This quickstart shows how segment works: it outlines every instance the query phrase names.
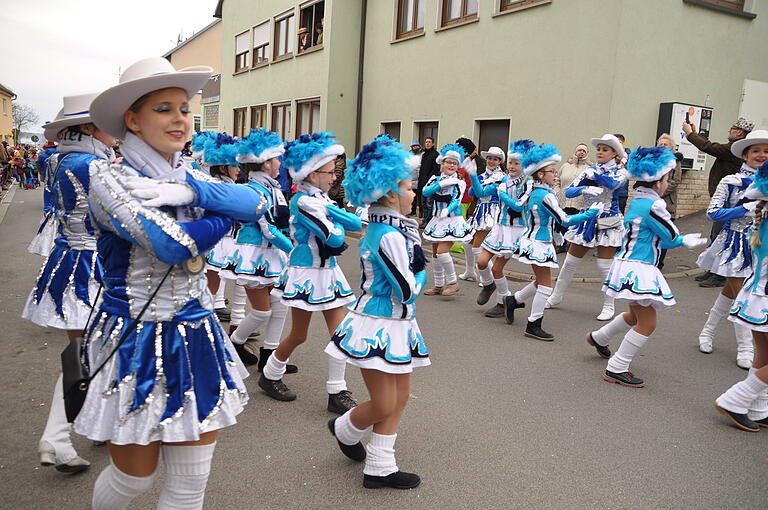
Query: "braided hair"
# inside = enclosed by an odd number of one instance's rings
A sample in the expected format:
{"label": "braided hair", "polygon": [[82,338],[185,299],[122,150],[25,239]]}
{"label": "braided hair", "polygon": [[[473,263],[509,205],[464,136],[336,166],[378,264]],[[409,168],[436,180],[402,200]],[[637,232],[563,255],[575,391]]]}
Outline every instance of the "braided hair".
{"label": "braided hair", "polygon": [[763,211],[766,201],[761,200],[758,203],[755,210],[754,229],[751,239],[751,245],[753,248],[761,246],[761,242],[760,238],[759,231],[763,218]]}

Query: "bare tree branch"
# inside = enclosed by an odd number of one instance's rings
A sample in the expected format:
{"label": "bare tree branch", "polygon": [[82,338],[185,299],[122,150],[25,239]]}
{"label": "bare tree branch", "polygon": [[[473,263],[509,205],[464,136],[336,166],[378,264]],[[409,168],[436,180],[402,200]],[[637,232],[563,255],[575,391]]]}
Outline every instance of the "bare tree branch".
{"label": "bare tree branch", "polygon": [[39,118],[34,108],[29,105],[13,102],[12,104],[13,120],[12,120],[15,131],[15,137],[19,138],[22,130],[27,126],[36,124],[39,122]]}

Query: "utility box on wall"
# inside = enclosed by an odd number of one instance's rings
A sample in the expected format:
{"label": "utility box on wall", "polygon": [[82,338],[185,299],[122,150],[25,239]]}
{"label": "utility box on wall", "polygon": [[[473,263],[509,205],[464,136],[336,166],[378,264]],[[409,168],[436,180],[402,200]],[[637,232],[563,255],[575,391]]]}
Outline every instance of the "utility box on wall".
{"label": "utility box on wall", "polygon": [[687,120],[693,123],[699,133],[709,139],[712,120],[713,108],[676,102],[660,104],[659,117],[656,138],[663,133],[669,133],[678,143],[678,152],[683,153],[682,168],[688,170],[705,171],[706,154],[700,151],[686,139],[682,130],[682,123]]}

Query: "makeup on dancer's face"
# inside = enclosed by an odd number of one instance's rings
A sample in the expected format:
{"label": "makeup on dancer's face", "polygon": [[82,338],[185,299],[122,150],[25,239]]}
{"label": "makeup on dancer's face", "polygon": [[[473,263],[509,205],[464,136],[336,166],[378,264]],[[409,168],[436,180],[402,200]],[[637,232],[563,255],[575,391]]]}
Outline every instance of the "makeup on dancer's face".
{"label": "makeup on dancer's face", "polygon": [[125,115],[126,126],[140,138],[168,160],[174,153],[182,150],[188,138],[192,125],[192,118],[189,107],[187,94],[184,89],[174,87],[151,92],[137,112],[128,110]]}
{"label": "makeup on dancer's face", "polygon": [[488,169],[493,169],[497,168],[500,164],[501,163],[501,159],[497,157],[493,156],[487,156],[486,159],[486,165]]}
{"label": "makeup on dancer's face", "polygon": [[768,144],[756,144],[747,148],[743,157],[744,160],[749,167],[755,169],[759,168],[764,162],[768,160]]}
{"label": "makeup on dancer's face", "polygon": [[458,169],[458,161],[451,158],[447,158],[442,161],[441,165],[441,169],[442,173],[450,176],[456,173]]}
{"label": "makeup on dancer's face", "polygon": [[519,176],[522,171],[522,165],[519,159],[509,158],[507,164],[507,171],[511,176],[515,177]]}
{"label": "makeup on dancer's face", "polygon": [[598,144],[596,148],[596,158],[599,163],[605,163],[617,156],[617,152],[609,146],[604,144]]}

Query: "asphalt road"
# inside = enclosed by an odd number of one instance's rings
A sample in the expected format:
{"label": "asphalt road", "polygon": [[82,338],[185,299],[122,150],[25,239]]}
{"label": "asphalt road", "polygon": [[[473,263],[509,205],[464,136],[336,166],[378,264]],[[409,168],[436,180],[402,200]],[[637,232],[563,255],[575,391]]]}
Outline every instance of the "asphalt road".
{"label": "asphalt road", "polygon": [[[434,365],[415,371],[412,396],[396,443],[398,467],[421,474],[423,483],[415,491],[363,490],[362,469],[342,456],[327,431],[324,383],[327,362],[322,351],[328,339],[321,319],[314,318],[308,341],[291,360],[300,366],[300,374],[286,376],[286,383],[300,395],[293,403],[274,402],[258,391],[256,375],[246,380],[252,397],[237,426],[224,430],[220,435],[206,497],[206,508],[333,509],[372,507],[405,509],[548,508],[765,508],[768,472],[768,430],[753,435],[731,428],[712,407],[713,398],[747,374],[735,366],[735,343],[731,325],[721,325],[713,355],[699,354],[695,340],[717,290],[698,288],[689,278],[670,281],[679,305],[661,314],[658,329],[631,366],[648,383],[645,389],[631,389],[605,383],[600,377],[605,364],[584,341],[584,334],[599,325],[593,318],[600,308],[601,295],[596,284],[573,284],[560,309],[546,312],[544,327],[558,336],[554,343],[545,343],[523,337],[524,319],[512,326],[483,317],[475,302],[477,284],[462,283],[462,295],[453,298],[423,297],[419,299],[419,319]],[[74,442],[80,454],[94,463],[90,471],[70,477],[38,465],[36,452],[65,343],[62,332],[42,329],[18,317],[43,259],[27,253],[25,248],[37,229],[42,191],[17,191],[0,226],[0,323],[2,327],[0,386],[0,509],[88,509],[94,480],[108,462],[107,451],[78,436]],[[342,265],[353,286],[359,279],[354,246],[343,258]],[[367,395],[358,372],[351,367],[347,373],[351,391],[361,400]],[[154,490],[135,501],[131,508],[153,509],[161,486],[157,483]]]}

